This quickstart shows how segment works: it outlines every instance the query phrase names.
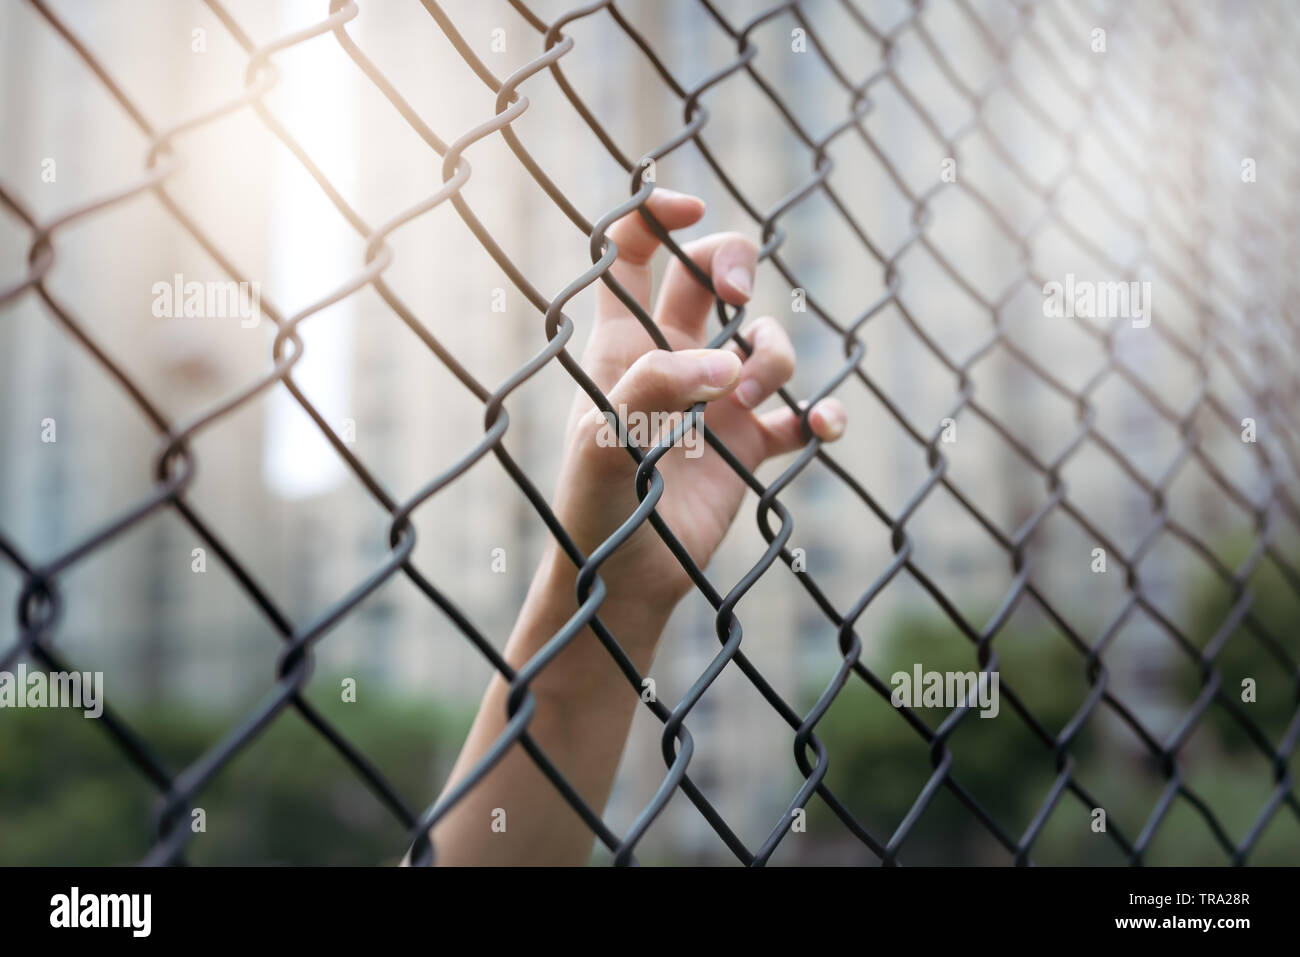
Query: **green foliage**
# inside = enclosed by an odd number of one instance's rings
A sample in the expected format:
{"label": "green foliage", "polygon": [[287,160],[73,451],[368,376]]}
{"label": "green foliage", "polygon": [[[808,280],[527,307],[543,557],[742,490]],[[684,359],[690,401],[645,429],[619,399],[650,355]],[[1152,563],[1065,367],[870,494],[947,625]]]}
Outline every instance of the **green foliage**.
{"label": "green foliage", "polygon": [[[1006,629],[998,635],[1001,711],[997,717],[981,718],[977,709],[964,718],[948,740],[954,761],[952,775],[1003,830],[1018,838],[1053,780],[1055,768],[1050,749],[1016,714],[1007,687],[1013,688],[1049,740],[1061,732],[1086,693],[1081,656],[1059,636]],[[827,781],[840,800],[881,840],[886,842],[906,816],[934,770],[928,744],[887,700],[854,679],[818,726],[817,733],[829,749],[830,765]],[[905,863],[973,863],[997,857],[971,813],[946,787],[939,792],[907,839],[902,857]],[[872,670],[888,684],[891,675],[920,663],[925,671],[976,670],[975,645],[941,621],[915,618],[901,621],[880,644],[887,649],[884,661],[872,663]],[[810,830],[830,836],[844,829],[822,801],[810,807]],[[936,731],[951,712],[927,707],[916,714]]]}
{"label": "green foliage", "polygon": [[[208,831],[194,835],[186,859],[195,864],[366,864],[394,862],[407,836],[349,765],[291,709],[235,757],[200,794]],[[114,864],[136,862],[150,847],[159,795],[100,726],[74,710],[0,711],[0,860],[5,864]],[[1012,841],[1020,841],[1053,790],[1059,772],[1051,746],[1091,693],[1083,655],[1049,622],[1023,606],[993,640],[1000,676],[1000,714],[990,720],[971,712],[950,734],[951,776]],[[1235,628],[1215,662],[1232,703],[1213,701],[1179,753],[1180,779],[1206,803],[1235,843],[1251,832],[1274,791],[1274,769],[1233,713],[1247,717],[1276,748],[1297,714],[1296,679],[1285,663],[1299,657],[1300,604],[1286,578],[1265,558],[1250,577],[1253,623]],[[1112,708],[1102,704],[1070,740],[1073,777],[1086,794],[1062,793],[1033,843],[1032,858],[1038,864],[1127,864],[1115,841],[1092,830],[1093,806],[1105,808],[1108,828],[1133,842],[1142,831],[1168,782],[1161,768]],[[888,700],[852,678],[815,731],[831,755],[827,782],[851,813],[881,841],[890,840],[935,772],[930,747]],[[419,812],[436,796],[473,715],[366,694],[354,705],[338,701],[338,681],[319,680],[315,706],[391,781],[410,806]],[[909,830],[900,855],[905,864],[1008,863],[1012,856],[949,788],[941,786]],[[883,681],[919,662],[925,671],[976,670],[975,646],[944,620],[909,618],[868,639],[864,660]],[[244,710],[206,711],[175,701],[166,707],[125,706],[124,717],[173,774],[192,763],[243,719]],[[1153,864],[1218,864],[1229,858],[1191,803],[1178,799],[1158,828],[1143,861]],[[1233,602],[1229,589],[1209,573],[1185,584],[1186,608],[1168,611],[1198,649],[1213,641]],[[1300,820],[1284,805],[1269,821],[1250,863],[1284,865],[1300,862]],[[810,802],[808,843],[842,859],[870,860],[823,801]],[[1156,690],[1170,698],[1165,734],[1191,707],[1201,689],[1198,671],[1170,644],[1170,654],[1181,661],[1173,682]],[[1248,554],[1246,542],[1219,548],[1224,561],[1234,567]],[[926,708],[916,713],[935,732],[949,712]],[[1257,683],[1257,701],[1240,702],[1241,680],[1250,677]],[[1300,774],[1300,758],[1291,758],[1291,774]],[[804,695],[809,708],[821,688]]]}
{"label": "green foliage", "polygon": [[[197,803],[206,813],[206,832],[194,834],[186,857],[191,864],[371,864],[395,861],[406,841],[405,831],[333,747],[290,708],[226,766],[200,794]],[[121,864],[137,862],[151,846],[158,803],[157,790],[125,757],[105,730],[76,711],[45,709],[0,712],[0,860],[7,864]],[[418,814],[432,800],[463,739],[471,714],[442,712],[425,704],[362,696],[363,703],[341,703],[336,692],[312,701],[328,720],[377,767]],[[124,716],[172,773],[194,761],[239,722],[241,714],[206,713],[175,704],[166,708],[127,708]],[[339,682],[317,681],[315,687],[338,688]]]}
{"label": "green foliage", "polygon": [[[1296,660],[1300,606],[1291,586],[1266,558],[1251,577],[1253,619],[1277,641],[1273,646],[1245,625],[1234,630],[1216,661],[1228,701],[1214,700],[1179,753],[1181,780],[1205,802],[1236,844],[1249,834],[1274,792],[1274,769],[1234,714],[1247,717],[1276,748],[1297,715],[1296,675],[1286,662]],[[1001,714],[992,721],[966,716],[949,738],[953,777],[1013,841],[1019,841],[1052,791],[1057,769],[1050,744],[1085,700],[1089,691],[1083,655],[1047,622],[1016,617],[995,638],[1002,689]],[[1114,840],[1093,831],[1093,806],[1105,809],[1108,829],[1134,842],[1147,824],[1168,781],[1157,761],[1113,709],[1103,704],[1070,741],[1073,775],[1087,796],[1064,792],[1033,843],[1032,858],[1039,864],[1124,864],[1128,860]],[[910,812],[934,770],[929,747],[890,702],[854,678],[816,729],[831,756],[827,782],[846,807],[882,842],[887,842]],[[946,787],[941,787],[909,832],[900,854],[904,863],[1008,863],[1013,857]],[[974,645],[943,620],[910,618],[872,639],[878,657],[869,666],[884,681],[919,661],[925,670],[973,670]],[[1143,861],[1150,864],[1227,864],[1230,859],[1192,803],[1179,799],[1160,825]],[[1197,647],[1204,648],[1224,622],[1232,602],[1229,590],[1207,571],[1204,581],[1189,581],[1184,614],[1176,619]],[[1274,815],[1248,861],[1258,864],[1294,864],[1300,860],[1300,820],[1285,806]],[[1166,728],[1155,735],[1160,738],[1189,712],[1202,688],[1198,670],[1170,642],[1170,655],[1179,659],[1174,686],[1156,689],[1159,696],[1168,693]],[[809,818],[811,836],[827,844],[844,841],[844,827],[823,801],[812,801]],[[935,731],[949,712],[928,708],[917,713]],[[1255,678],[1258,701],[1241,703],[1241,679]],[[1014,708],[1009,689],[1023,700],[1025,710],[1040,726],[1037,732]],[[1244,543],[1220,548],[1238,562],[1247,554]],[[1291,774],[1300,772],[1300,760],[1291,758]]]}
{"label": "green foliage", "polygon": [[[1261,728],[1275,748],[1300,706],[1300,689],[1294,664],[1300,657],[1300,600],[1268,557],[1262,559],[1247,582],[1250,589],[1249,619],[1231,631],[1214,662],[1223,679],[1223,695],[1231,698],[1239,713]],[[1193,593],[1187,622],[1194,643],[1202,649],[1215,637],[1234,604],[1231,593],[1225,586],[1197,588]],[[1256,748],[1230,707],[1213,707],[1206,717],[1226,750],[1234,753]],[[1224,562],[1235,569],[1246,559],[1251,539],[1242,539],[1222,548]],[[1255,681],[1255,702],[1242,702],[1243,680]]]}

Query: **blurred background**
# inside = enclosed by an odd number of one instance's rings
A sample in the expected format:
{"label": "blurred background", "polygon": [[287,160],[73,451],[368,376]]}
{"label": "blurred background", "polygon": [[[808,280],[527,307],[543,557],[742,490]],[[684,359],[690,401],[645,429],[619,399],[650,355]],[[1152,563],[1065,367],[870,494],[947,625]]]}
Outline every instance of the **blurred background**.
{"label": "blurred background", "polygon": [[[1119,844],[1091,831],[1091,806],[1070,792],[1056,800],[1057,758],[1006,698],[1011,689],[1049,737],[1061,733],[1096,688],[1085,647],[1100,646],[1107,691],[1069,742],[1075,777],[1131,843],[1144,836],[1146,863],[1225,863],[1249,837],[1251,863],[1300,862],[1300,811],[1290,785],[1297,729],[1296,274],[1300,117],[1295,107],[1297,18],[1287,3],[1190,3],[812,0],[754,25],[752,69],[791,111],[788,118],[744,69],[707,89],[702,136],[728,183],[691,141],[657,161],[658,183],[706,198],[709,213],[686,237],[735,228],[764,240],[761,218],[779,213],[780,255],[812,309],[771,262],[760,264],[752,311],[779,317],[800,351],[792,393],[811,396],[844,366],[846,329],[897,284],[897,293],[855,330],[866,357],[836,392],[849,410],[849,430],[831,454],[891,519],[885,521],[819,460],[781,492],[811,576],[842,615],[891,569],[898,516],[918,567],[948,607],[906,570],[893,575],[855,622],[872,673],[977,668],[975,647],[953,614],[981,633],[1017,586],[1017,550],[1041,599],[1023,595],[995,626],[1004,700],[997,720],[963,720],[949,739],[953,776],[1015,841],[1049,808],[1031,851],[1036,864],[1125,864]],[[252,709],[274,683],[281,638],[238,581],[173,508],[161,508],[58,575],[62,614],[51,642],[75,669],[104,672],[109,703],[174,771],[191,764]],[[30,289],[0,309],[0,534],[33,565],[58,557],[151,493],[161,438],[138,405]],[[295,624],[319,615],[388,559],[388,515],[289,393],[278,385],[204,426],[191,442],[197,475],[184,496]],[[173,424],[200,415],[269,371],[275,326],[219,316],[156,316],[155,284],[231,277],[152,191],[57,228],[46,288]],[[421,810],[437,797],[492,669],[449,619],[398,574],[318,642],[308,698]],[[251,105],[178,134],[165,193],[282,316],[308,307],[362,271],[366,241]],[[298,387],[395,500],[403,501],[482,439],[484,407],[369,285],[304,320]],[[36,5],[0,6],[0,184],[41,223],[139,180],[151,142]],[[228,764],[200,797],[209,823],[186,850],[193,864],[394,863],[406,849],[404,830],[310,726],[288,712]],[[0,864],[138,861],[154,841],[155,787],[78,711],[0,711]],[[250,57],[231,24],[259,47],[325,19],[326,0],[51,0],[47,10],[89,50],[155,130],[166,130],[242,96]],[[442,162],[329,32],[273,54],[279,78],[261,100],[366,226],[375,229],[440,189]],[[446,202],[392,233],[385,282],[478,381],[493,389],[546,344],[543,320]],[[415,565],[499,647],[505,643],[548,531],[496,459],[490,455],[414,511]],[[733,665],[690,713],[693,779],[751,849],[764,840],[803,781],[792,758],[794,732]],[[882,844],[903,824],[933,772],[928,743],[878,694],[854,677],[816,729],[831,755],[827,784]],[[362,2],[345,31],[435,134],[448,143],[495,115],[494,97],[420,1]],[[647,155],[682,131],[684,104],[607,9],[570,22],[563,74],[626,158]],[[465,201],[531,283],[550,298],[589,268],[588,243],[496,134],[470,145]],[[806,714],[842,662],[836,626],[780,563],[739,602],[745,652],[780,695]],[[521,83],[529,107],[512,126],[529,152],[591,222],[627,198],[630,178],[548,73]],[[736,62],[737,32],[766,5],[673,0],[616,4],[685,90]],[[573,381],[553,362],[511,395],[505,447],[549,496]],[[1015,856],[943,787],[906,826],[903,863],[1008,864]],[[503,79],[544,52],[544,35],[507,2],[440,4],[485,67]],[[713,609],[696,593],[677,610],[652,671],[661,700],[674,705],[718,651]],[[1043,281],[1150,281],[1153,324],[1044,316]],[[679,792],[637,848],[643,863],[723,863],[735,860],[700,812]],[[658,720],[639,714],[605,820],[626,831],[664,778]],[[806,833],[786,837],[772,863],[871,863],[877,859],[814,797]],[[1255,679],[1256,703],[1205,708],[1176,752],[1180,794],[1164,809],[1171,778],[1132,722],[1160,743],[1176,735],[1206,686],[1196,652],[1210,644],[1226,695]],[[725,594],[765,550],[751,496],[708,574]],[[816,143],[849,118],[854,102],[830,63],[868,91],[863,120],[828,142],[829,187],[782,206],[814,176]],[[34,232],[8,207],[0,217],[0,284],[23,280]],[[18,642],[19,566],[0,555],[0,651]],[[593,307],[590,287],[567,305],[580,355]],[[550,24],[569,3],[539,0],[526,6]],[[357,680],[356,703],[339,701],[342,679]],[[791,463],[787,457],[758,472],[769,483]],[[935,483],[927,444],[947,463]],[[947,711],[918,712],[935,729]]]}

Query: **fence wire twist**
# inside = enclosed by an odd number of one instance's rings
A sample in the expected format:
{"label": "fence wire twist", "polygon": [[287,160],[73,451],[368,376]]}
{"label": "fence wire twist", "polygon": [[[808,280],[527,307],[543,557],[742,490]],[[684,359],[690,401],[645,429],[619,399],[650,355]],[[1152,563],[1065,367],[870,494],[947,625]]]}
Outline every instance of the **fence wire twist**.
{"label": "fence wire twist", "polygon": [[[427,833],[512,747],[521,746],[619,864],[632,863],[639,842],[676,792],[684,793],[741,863],[766,863],[815,794],[882,863],[896,864],[914,826],[941,788],[948,790],[1018,863],[1025,863],[1052,811],[1069,795],[1091,809],[1099,804],[1076,777],[1071,743],[1096,711],[1109,708],[1138,735],[1166,778],[1163,794],[1136,834],[1114,821],[1105,834],[1136,864],[1179,799],[1195,810],[1232,863],[1243,863],[1277,813],[1300,814],[1289,766],[1300,731],[1300,709],[1275,745],[1225,688],[1215,661],[1232,634],[1250,634],[1300,690],[1300,668],[1285,642],[1252,613],[1251,574],[1265,561],[1300,595],[1300,574],[1275,541],[1281,523],[1300,524],[1288,478],[1300,469],[1295,362],[1300,342],[1294,311],[1236,286],[1211,297],[1203,277],[1233,283],[1216,270],[1211,235],[1228,233],[1262,273],[1269,267],[1262,245],[1294,253],[1300,167],[1288,154],[1300,138],[1300,117],[1286,108],[1283,55],[1298,38],[1295,11],[1275,5],[1250,8],[1264,22],[1239,49],[1217,50],[1209,4],[1094,5],[1084,0],[1014,0],[1011,19],[993,26],[970,0],[916,1],[886,30],[849,0],[838,4],[879,52],[879,66],[863,78],[832,56],[806,3],[788,0],[734,24],[709,0],[698,0],[698,30],[718,31],[735,46],[734,60],[693,86],[684,86],[612,0],[585,3],[548,24],[520,0],[509,3],[537,33],[538,56],[502,80],[475,54],[447,13],[431,0],[421,5],[496,100],[494,116],[448,142],[435,133],[347,32],[358,4],[333,0],[319,23],[258,46],[218,0],[204,2],[248,56],[245,88],[218,106],[162,127],[150,121],[68,23],[41,0],[29,1],[150,141],[144,170],[133,182],[42,222],[9,186],[0,184],[0,200],[31,231],[27,272],[0,292],[1,307],[31,292],[127,394],[160,437],[150,493],[63,553],[38,561],[0,534],[0,553],[22,573],[17,642],[0,656],[1,669],[25,656],[52,670],[68,670],[55,640],[63,602],[59,581],[69,570],[159,510],[174,509],[228,569],[284,642],[273,684],[256,708],[188,767],[171,769],[111,707],[101,724],[161,796],[156,841],[143,863],[179,863],[192,834],[184,818],[202,790],[243,749],[290,709],[321,734],[409,833],[414,863],[437,860]],[[604,234],[613,221],[638,209],[669,250],[707,287],[710,282],[643,206],[654,187],[644,170],[689,145],[758,228],[763,262],[807,296],[807,308],[842,345],[844,362],[805,407],[856,382],[875,396],[913,441],[929,473],[896,514],[889,511],[804,427],[809,443],[776,480],[764,485],[702,424],[702,406],[648,454],[634,448],[639,509],[591,556],[579,551],[525,471],[504,448],[510,394],[555,362],[608,414],[617,411],[566,348],[576,326],[564,308],[581,290],[602,282],[629,308],[661,349],[669,346],[654,321],[610,273],[618,251]],[[150,192],[233,280],[248,280],[168,190],[186,135],[242,109],[252,111],[299,162],[365,244],[365,261],[329,295],[290,315],[264,296],[261,307],[276,326],[269,371],[187,421],[172,421],[46,285],[61,229]],[[1021,602],[1037,605],[1078,654],[1091,690],[1062,731],[1050,732],[1005,681],[1003,696],[1054,761],[1056,778],[1024,833],[1009,834],[953,774],[949,739],[972,710],[963,704],[933,729],[910,707],[897,710],[928,747],[933,772],[892,834],[872,833],[825,783],[830,756],[815,732],[834,700],[856,679],[887,700],[891,687],[864,665],[857,622],[870,603],[901,575],[913,578],[971,644],[982,672],[998,669],[997,635]],[[529,684],[582,629],[591,627],[639,697],[643,679],[600,618],[602,562],[647,521],[670,548],[715,612],[718,653],[677,704],[645,704],[661,723],[665,775],[653,798],[622,835],[587,805],[528,733],[535,705]],[[425,809],[416,808],[303,696],[316,644],[395,575],[407,577],[510,684],[509,723],[488,754],[456,788]],[[389,517],[387,559],[314,619],[294,622],[186,496],[195,472],[194,437],[260,396],[279,387],[286,389]],[[483,438],[406,500],[393,498],[295,382],[303,322],[368,285],[483,406]],[[414,564],[412,513],[490,454],[506,470],[579,571],[579,615],[521,670],[513,670],[457,604]],[[263,100],[278,82],[277,53],[330,37],[439,159],[444,184],[436,193],[377,227],[365,222]],[[1116,328],[1073,320],[1106,354],[1082,388],[1072,388],[1016,342],[1005,327],[1015,293],[1052,281],[1035,264],[1034,241],[1050,228],[1124,280],[1138,280],[1140,261],[1192,306],[1196,334],[1188,338],[1156,314],[1148,331],[1195,371],[1198,390],[1186,408],[1171,407],[1119,353]],[[477,380],[386,283],[391,233],[447,203],[543,319],[546,345],[495,389]],[[1048,499],[1010,536],[948,474],[938,428],[913,422],[864,368],[863,328],[890,307],[957,381],[958,395],[945,417],[975,416],[997,432],[1047,484]],[[737,667],[795,734],[793,756],[803,782],[759,846],[748,847],[691,779],[690,712],[727,667]],[[1222,83],[1225,54],[1269,91],[1250,117],[1284,176],[1271,222],[1242,208],[1233,233],[1202,204],[1203,172],[1185,183],[1142,162],[1162,147],[1161,117],[1196,112]],[[754,518],[769,547],[737,584],[719,587],[694,562],[653,508],[665,488],[655,463],[694,425],[759,498]],[[587,243],[592,265],[552,299],[539,292],[465,200],[473,145],[496,134]],[[888,527],[894,559],[849,607],[837,607],[789,549],[793,519],[779,495],[815,460]],[[563,61],[578,52],[567,27],[587,17],[611,17],[681,104],[681,128],[641,157],[625,153],[566,77]],[[778,573],[781,562],[837,630],[841,663],[810,710],[803,714],[777,692],[742,650],[741,600],[762,575]],[[986,624],[975,624],[914,561],[908,523],[939,486],[956,499],[1008,555],[1015,578]],[[535,160],[511,125],[531,107],[525,89],[546,73],[630,180],[629,199],[590,222]],[[708,93],[728,83],[750,83],[774,106],[808,155],[807,180],[767,210],[752,203],[729,172],[726,148],[709,141]],[[960,159],[964,142],[978,135],[1014,180],[1041,204],[1037,219],[1018,228],[968,175],[916,193],[867,123],[878,86],[903,98],[942,155]],[[1036,583],[1028,547],[1047,517],[1069,516],[1123,565],[1128,590],[1121,611],[1098,635],[1079,632]],[[881,270],[886,293],[853,316],[838,316],[816,298],[783,255],[783,218],[813,195],[824,197]],[[1159,739],[1110,689],[1104,652],[1126,621],[1139,612],[1151,617],[1199,671],[1202,691],[1171,734]],[[1226,708],[1273,769],[1273,790],[1246,833],[1236,840],[1180,771],[1180,751],[1210,707]],[[1122,30],[1137,44],[1125,54],[1155,65],[1154,118],[1144,124],[1129,103],[1119,70],[1095,58],[1083,83],[1062,66],[1050,73],[1082,108],[1071,126],[1044,109],[1016,73],[1019,56],[1057,62],[1051,35],[1076,43],[1093,27]],[[971,370],[997,348],[1077,409],[1076,429],[1057,456],[1045,460],[1000,422],[975,391]],[[1201,648],[1146,595],[1140,565],[1157,540],[1171,535],[1199,554],[1232,593],[1231,609]],[[845,96],[843,119],[816,132],[755,64],[757,29],[785,14],[792,17]],[[930,238],[931,201],[944,190],[962,191],[1018,252],[1018,274],[1002,293],[988,298]],[[1127,554],[1071,501],[1061,470],[1086,443],[1102,451],[1151,499],[1150,523]],[[987,338],[965,357],[950,356],[907,307],[901,258],[920,246],[990,320]],[[830,147],[852,137],[871,152],[911,208],[911,231],[893,250],[880,247],[835,188]],[[1199,534],[1168,512],[1165,492],[1191,460],[1254,521],[1254,545],[1240,567],[1227,567]],[[1179,436],[1179,449],[1153,482],[1097,427],[1093,396],[1112,376],[1126,381]],[[1267,493],[1255,497],[1220,470],[1194,423],[1205,414],[1235,431],[1239,416],[1213,387],[1213,372],[1228,375],[1249,398],[1272,440],[1251,447]],[[1068,154],[1055,179],[1042,183],[1002,141],[987,112],[994,93],[1007,96]],[[965,124],[946,133],[896,65],[902,41],[916,42],[969,108]],[[970,87],[926,19],[941,4],[952,7],[998,67],[985,88]],[[1141,255],[1122,262],[1073,223],[1060,204],[1067,188],[1080,189],[1135,241]],[[1144,220],[1129,212],[1081,160],[1083,139],[1155,198]],[[749,353],[741,328],[745,311],[718,301],[713,348],[732,341]],[[1192,218],[1186,233],[1164,204]],[[780,398],[799,413],[796,397],[781,389]]]}

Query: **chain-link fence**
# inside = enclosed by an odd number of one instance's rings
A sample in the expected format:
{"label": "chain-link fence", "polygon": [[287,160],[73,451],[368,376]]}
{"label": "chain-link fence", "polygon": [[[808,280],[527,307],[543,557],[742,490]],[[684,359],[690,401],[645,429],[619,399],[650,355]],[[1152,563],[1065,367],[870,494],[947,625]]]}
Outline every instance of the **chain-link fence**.
{"label": "chain-link fence", "polygon": [[[1300,813],[1291,775],[1300,730],[1296,501],[1298,337],[1293,305],[1300,120],[1292,96],[1300,23],[1288,4],[1084,1],[786,2],[763,7],[694,0],[668,4],[593,2],[568,10],[515,1],[448,11],[427,0],[400,14],[420,16],[411,44],[430,43],[435,28],[443,68],[495,100],[473,126],[438,129],[429,106],[459,95],[434,82],[418,90],[355,37],[372,5],[334,0],[307,25],[256,36],[221,2],[206,0],[213,31],[246,55],[246,75],[220,102],[158,120],[117,80],[119,66],[79,29],[79,12],[32,0],[26,29],[45,31],[73,55],[93,109],[121,111],[147,146],[143,165],[113,186],[49,215],[35,213],[27,170],[6,169],[0,195],[27,266],[0,293],[0,322],[34,301],[66,334],[59,347],[89,357],[154,433],[152,484],[82,535],[0,535],[15,591],[16,627],[0,671],[25,660],[53,672],[78,666],[59,648],[78,569],[162,511],[184,520],[190,540],[223,569],[282,642],[262,697],[200,753],[177,767],[113,704],[99,720],[129,762],[161,797],[149,863],[178,863],[196,838],[189,812],[244,751],[293,711],[329,744],[402,827],[415,862],[437,863],[426,834],[509,749],[523,747],[618,864],[653,852],[656,823],[673,803],[745,865],[764,864],[804,839],[805,811],[846,859],[906,863],[927,815],[943,801],[954,807],[985,859],[1034,862],[1040,839],[1053,827],[1072,829],[1109,848],[1115,860],[1143,862],[1171,823],[1242,863],[1272,846],[1293,853]],[[747,471],[703,424],[700,409],[652,452],[636,454],[644,505],[600,551],[606,554],[647,521],[684,562],[715,644],[674,695],[646,701],[660,750],[630,751],[651,792],[616,826],[587,804],[528,735],[529,682],[545,662],[517,672],[502,657],[497,639],[417,555],[416,516],[487,465],[509,478],[525,500],[532,525],[555,538],[581,573],[577,616],[546,650],[549,658],[591,626],[641,700],[644,679],[600,620],[600,564],[578,549],[549,507],[537,446],[556,447],[563,428],[528,416],[530,381],[577,385],[602,409],[617,414],[571,350],[587,325],[580,304],[598,283],[634,303],[610,272],[618,251],[604,237],[613,221],[637,209],[701,283],[710,283],[643,205],[658,182],[729,205],[761,246],[758,302],[789,327],[818,379],[780,390],[790,408],[839,396],[849,405],[849,434],[834,447],[813,439],[768,480]],[[260,306],[274,328],[257,373],[182,416],[157,400],[123,356],[101,340],[101,317],[71,305],[55,279],[64,237],[116,210],[152,200],[230,281],[256,282],[182,195],[188,163],[202,162],[204,131],[235,116],[255,119],[363,246],[351,265],[300,263],[317,291],[304,307],[282,308],[269,282]],[[441,616],[425,629],[454,637],[512,683],[511,722],[462,787],[412,796],[307,693],[315,657],[394,581],[405,579]],[[382,513],[367,511],[366,529],[386,544],[360,577],[340,583],[325,606],[294,616],[192,492],[206,434],[275,397],[292,402]],[[454,449],[452,438],[407,436],[448,453],[406,495],[383,477],[298,369],[312,353],[311,325],[337,305],[368,296],[451,375],[481,414],[480,434]],[[408,130],[402,144],[442,185],[373,226],[355,195],[377,174],[316,160],[320,128],[295,133],[295,110],[276,109],[275,90],[296,64],[295,52],[330,44],[338,83],[366,88],[365,110],[383,110]],[[757,496],[744,512],[762,534],[736,574],[726,560],[706,572],[651,507],[664,491],[655,463],[690,426]],[[525,302],[529,334],[523,346],[485,312],[471,321],[410,307],[400,280],[399,235],[438,210],[455,218]],[[891,664],[929,668],[917,627],[890,630],[872,610],[903,591],[946,635],[940,658],[1001,678],[1000,724],[1014,728],[993,747],[1037,761],[1009,811],[997,796],[1012,785],[961,760],[989,753],[973,697],[934,717],[920,702],[892,705]],[[731,728],[742,765],[751,713],[754,691],[797,778],[757,825],[737,826],[701,778],[692,729],[709,708],[710,689],[721,679],[747,685],[751,712],[719,710],[712,724]],[[773,675],[761,651],[766,593],[801,604],[792,654],[821,682],[812,693]],[[1140,761],[1155,783],[1142,810],[1122,814],[1086,770]],[[34,425],[17,414],[21,331],[12,326],[7,450],[33,442]],[[719,301],[711,345],[744,341],[745,310]],[[552,227],[512,228],[496,205],[551,204]],[[458,354],[458,335],[509,363],[504,375],[483,376]],[[625,193],[617,205],[581,206],[566,185],[576,177]],[[912,785],[884,758],[879,728],[902,729]],[[830,714],[854,699],[880,705],[830,735]],[[551,257],[587,256],[586,271],[571,272],[549,295]],[[1247,795],[1220,791],[1248,763],[1259,778]],[[421,265],[462,255],[425,246],[404,257]],[[480,174],[473,158],[491,142],[509,148]],[[79,289],[110,313],[115,289]],[[954,579],[944,561],[952,554],[974,556]],[[647,333],[667,347],[651,316],[634,306]],[[18,501],[24,515],[50,502]]]}

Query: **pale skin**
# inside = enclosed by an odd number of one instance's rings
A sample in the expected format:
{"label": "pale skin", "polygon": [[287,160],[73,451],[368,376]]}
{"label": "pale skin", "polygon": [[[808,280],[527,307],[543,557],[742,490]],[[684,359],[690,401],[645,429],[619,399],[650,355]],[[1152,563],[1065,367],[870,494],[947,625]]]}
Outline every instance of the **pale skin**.
{"label": "pale skin", "polygon": [[[650,261],[661,244],[635,211],[612,225],[608,235],[618,248],[613,277],[650,312],[674,351],[658,350],[639,322],[603,283],[599,284],[595,323],[581,363],[614,406],[649,413],[682,411],[706,401],[705,422],[751,471],[768,458],[792,452],[805,444],[798,414],[784,406],[762,414],[753,410],[793,376],[796,354],[782,326],[770,317],[757,318],[742,332],[754,349],[747,358],[735,347],[706,350],[714,297],[678,260],[669,264],[652,311]],[[593,834],[519,745],[514,745],[483,779],[436,824],[431,832],[439,864],[584,864],[592,851]],[[529,685],[537,705],[528,732],[591,808],[603,809],[640,699],[591,629],[583,629]],[[573,405],[553,510],[577,545],[588,556],[636,510],[635,462],[627,450],[597,440],[606,423],[586,393],[579,392]],[[687,573],[647,522],[598,569],[608,592],[597,613],[641,673],[649,674],[659,639],[674,606],[692,587]],[[666,486],[656,510],[701,568],[706,565],[735,517],[747,488],[715,450],[690,459],[679,446],[658,462]],[[577,612],[576,567],[552,539],[539,566],[503,655],[514,669],[522,668]],[[743,305],[751,295],[757,251],[751,240],[737,233],[718,233],[682,246],[727,304]],[[508,684],[498,675],[491,680],[446,788],[456,786],[506,729]],[[646,205],[667,231],[689,227],[704,215],[702,200],[657,188]],[[809,427],[818,438],[831,442],[843,433],[847,416],[838,400],[828,397],[808,412]],[[492,830],[493,809],[506,810],[506,832]]]}

